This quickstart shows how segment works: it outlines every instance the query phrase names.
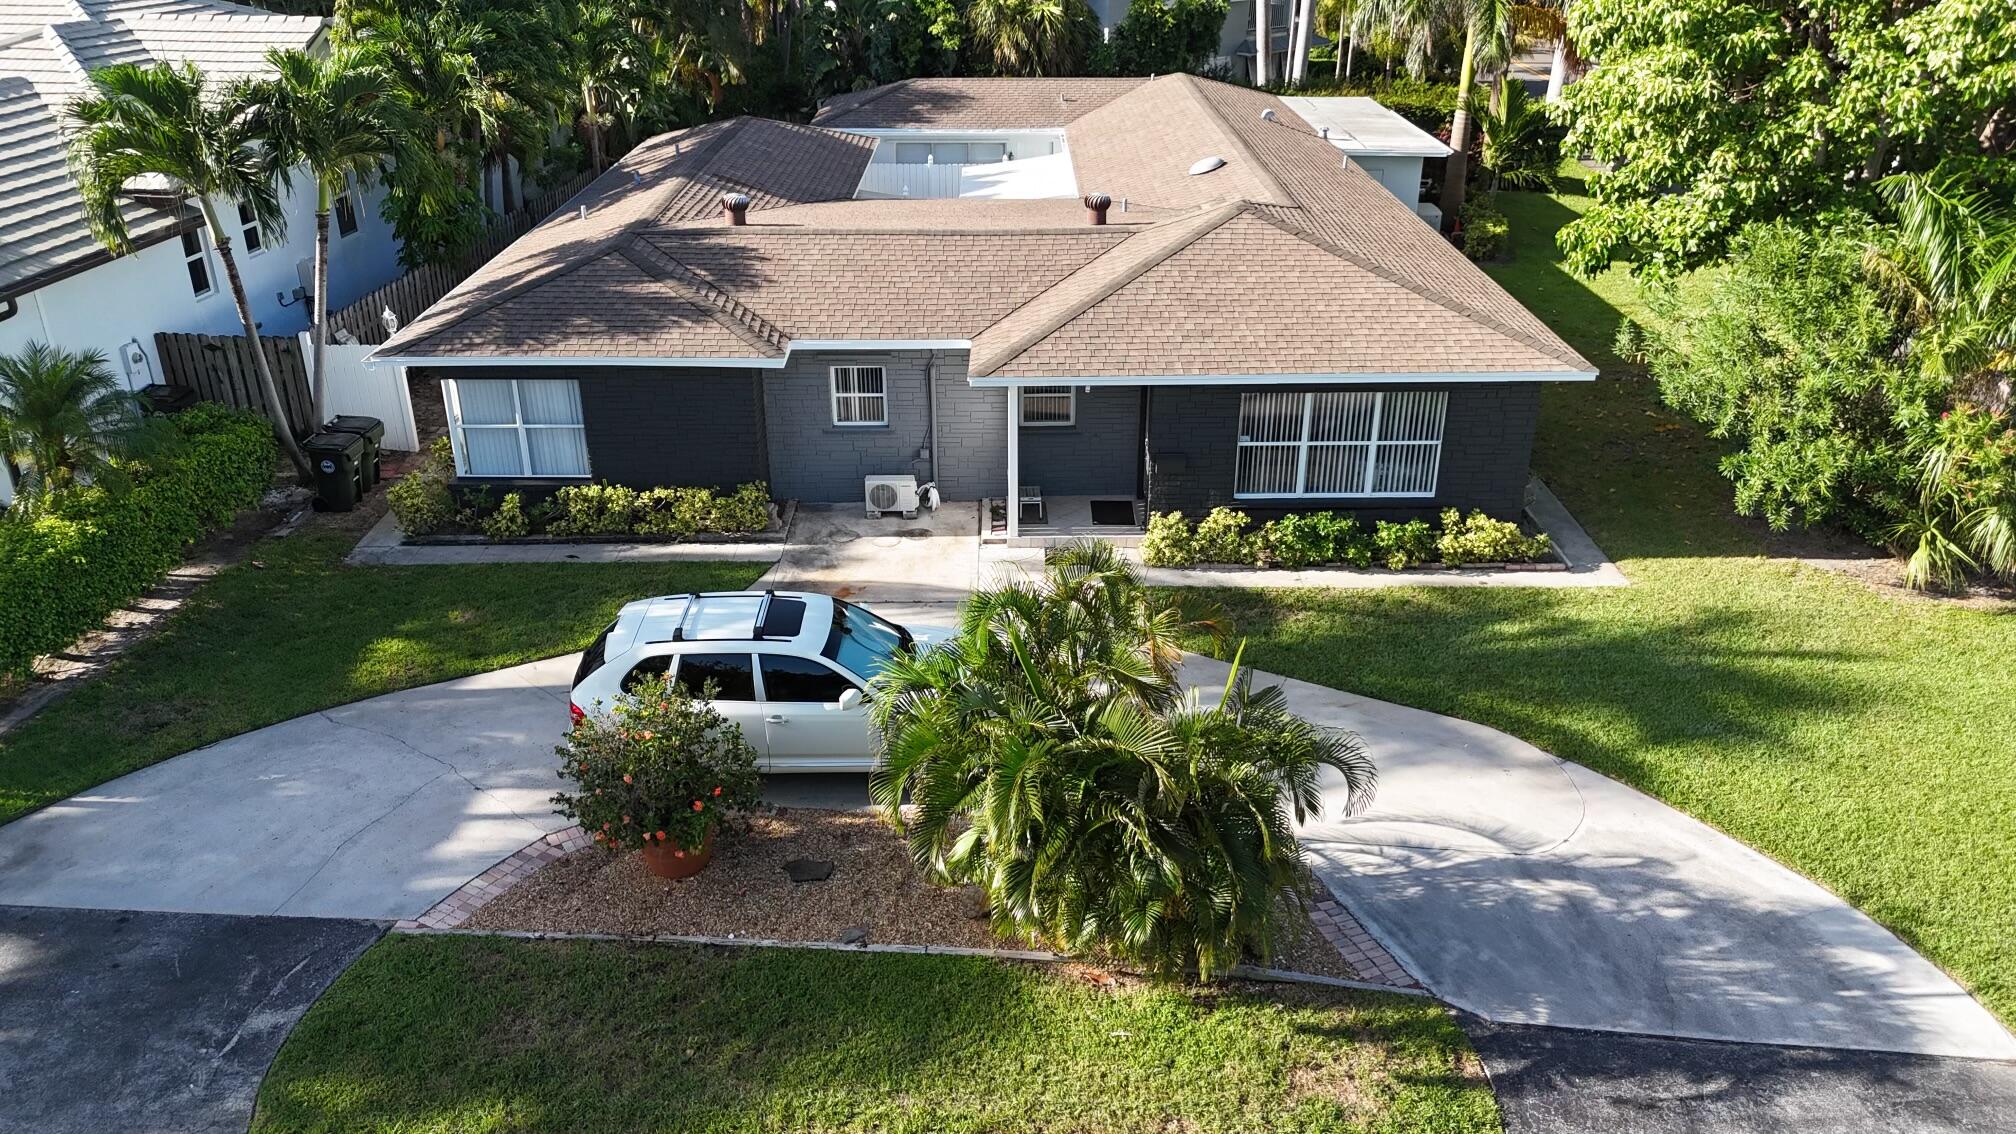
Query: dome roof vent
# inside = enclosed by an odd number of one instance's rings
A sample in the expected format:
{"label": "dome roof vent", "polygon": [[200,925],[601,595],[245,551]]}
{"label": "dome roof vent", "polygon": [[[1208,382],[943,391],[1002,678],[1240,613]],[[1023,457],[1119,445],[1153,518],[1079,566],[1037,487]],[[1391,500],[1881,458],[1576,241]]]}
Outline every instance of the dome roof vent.
{"label": "dome roof vent", "polygon": [[1193,163],[1188,169],[1188,173],[1193,176],[1207,174],[1224,166],[1226,162],[1222,156],[1211,155],[1202,158]]}

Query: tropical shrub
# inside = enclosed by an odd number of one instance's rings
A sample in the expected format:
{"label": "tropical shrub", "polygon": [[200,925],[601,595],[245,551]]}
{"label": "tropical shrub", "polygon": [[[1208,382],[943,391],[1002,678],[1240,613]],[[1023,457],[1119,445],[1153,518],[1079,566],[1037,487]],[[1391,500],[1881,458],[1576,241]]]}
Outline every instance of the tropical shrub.
{"label": "tropical shrub", "polygon": [[0,458],[11,459],[17,467],[17,502],[31,506],[77,482],[94,483],[117,492],[127,487],[121,460],[161,456],[177,434],[157,418],[142,416],[142,402],[115,377],[99,351],[75,352],[32,340],[17,354],[0,356]]}
{"label": "tropical shrub", "polygon": [[1357,738],[1290,715],[1278,687],[1253,692],[1242,667],[1209,703],[1184,694],[1177,674],[1186,615],[1147,589],[1108,544],[1082,544],[1053,551],[1039,580],[978,593],[966,603],[957,637],[920,655],[901,655],[874,681],[872,705],[883,759],[870,781],[871,795],[908,839],[914,860],[939,881],[982,887],[996,931],[1044,940],[1067,950],[1098,950],[1158,974],[1215,977],[1249,957],[1267,958],[1284,922],[1306,900],[1311,882],[1294,826],[1323,809],[1322,769],[1342,774],[1345,811],[1362,808],[1373,791],[1375,773]]}
{"label": "tropical shrub", "polygon": [[1509,220],[1497,205],[1495,195],[1486,193],[1467,198],[1458,212],[1465,254],[1474,261],[1482,262],[1496,260],[1504,255],[1509,246],[1510,227]]}
{"label": "tropical shrub", "polygon": [[1181,511],[1156,513],[1150,516],[1141,546],[1143,564],[1154,567],[1187,567],[1195,565],[1199,559],[1197,545],[1193,529]]}
{"label": "tropical shrub", "polygon": [[765,482],[751,482],[740,486],[728,496],[710,496],[709,530],[730,533],[742,533],[762,531],[769,525],[771,499]]}
{"label": "tropical shrub", "polygon": [[1443,563],[1453,567],[1474,563],[1529,562],[1548,554],[1551,543],[1545,534],[1529,537],[1513,522],[1494,519],[1478,509],[1466,517],[1452,507],[1441,514],[1441,533],[1435,545]]}
{"label": "tropical shrub", "polygon": [[1197,558],[1202,562],[1221,563],[1250,563],[1254,561],[1254,541],[1246,532],[1252,522],[1246,513],[1226,507],[1216,507],[1198,524],[1194,534]]}
{"label": "tropical shrub", "polygon": [[446,527],[457,518],[459,510],[450,486],[455,474],[451,441],[444,437],[434,440],[423,462],[386,488],[388,504],[403,532],[410,536],[425,536]]}
{"label": "tropical shrub", "polygon": [[1561,140],[1564,130],[1550,122],[1543,102],[1528,93],[1522,82],[1504,83],[1496,110],[1490,109],[1488,98],[1477,96],[1473,109],[1480,131],[1480,169],[1490,177],[1489,189],[1550,190],[1556,186],[1562,158]]}
{"label": "tropical shrub", "polygon": [[710,525],[713,509],[713,496],[707,489],[698,487],[661,487],[646,491],[639,496],[636,512],[635,529],[638,534],[684,538],[694,535]]}
{"label": "tropical shrub", "polygon": [[1095,65],[1097,71],[1119,75],[1152,75],[1193,70],[1217,53],[1228,9],[1228,0],[1174,0],[1167,4],[1130,5]]}
{"label": "tropical shrub", "polygon": [[1933,427],[1933,442],[1923,459],[1919,491],[1915,506],[1888,532],[1888,543],[1904,557],[1904,581],[1913,588],[1960,585],[1971,572],[1988,572],[2006,579],[2016,578],[2016,432],[2006,414],[1964,404],[1942,416]]}
{"label": "tropical shrub", "polygon": [[498,509],[481,521],[481,529],[486,537],[497,540],[521,538],[530,532],[530,522],[523,505],[522,495],[516,491],[504,494]]}
{"label": "tropical shrub", "polygon": [[611,850],[666,844],[697,850],[724,813],[752,808],[760,802],[761,783],[754,750],[736,724],[726,719],[706,700],[692,696],[668,676],[619,695],[612,705],[595,707],[579,720],[555,752],[563,758],[558,775],[572,787],[551,797],[557,811],[579,823],[599,845]]}
{"label": "tropical shrub", "polygon": [[1426,520],[1415,519],[1403,523],[1383,520],[1377,522],[1373,536],[1373,542],[1377,557],[1390,569],[1402,570],[1433,561],[1437,553],[1436,537],[1430,524]]}
{"label": "tropical shrub", "polygon": [[640,495],[637,490],[623,485],[596,483],[567,486],[556,492],[553,498],[555,513],[548,525],[548,533],[557,536],[586,536],[631,534],[635,529]]}
{"label": "tropical shrub", "polygon": [[0,676],[26,673],[34,657],[69,646],[77,637],[99,626],[109,613],[142,592],[178,563],[187,545],[257,501],[271,483],[276,451],[271,428],[263,419],[207,403],[169,419],[180,440],[149,463],[125,465],[126,491],[115,494],[100,486],[74,488],[56,495],[34,512],[9,512],[0,520]]}
{"label": "tropical shrub", "polygon": [[1351,561],[1362,556],[1363,562],[1353,566],[1369,566],[1371,559],[1369,542],[1354,519],[1346,514],[1334,512],[1291,513],[1264,525],[1256,539],[1261,564],[1291,569]]}

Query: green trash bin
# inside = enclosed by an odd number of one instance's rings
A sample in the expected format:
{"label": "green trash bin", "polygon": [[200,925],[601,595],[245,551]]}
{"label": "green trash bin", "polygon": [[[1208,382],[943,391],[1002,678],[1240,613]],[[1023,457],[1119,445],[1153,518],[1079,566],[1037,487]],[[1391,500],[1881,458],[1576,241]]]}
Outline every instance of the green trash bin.
{"label": "green trash bin", "polygon": [[362,494],[363,460],[367,443],[364,438],[352,433],[322,432],[309,437],[302,446],[313,468],[316,492],[314,507],[319,511],[348,512],[355,508]]}
{"label": "green trash bin", "polygon": [[329,420],[323,428],[326,432],[355,434],[365,439],[365,448],[360,467],[363,475],[360,479],[361,491],[367,492],[382,481],[382,441],[385,431],[383,421],[374,417],[357,415],[339,415]]}

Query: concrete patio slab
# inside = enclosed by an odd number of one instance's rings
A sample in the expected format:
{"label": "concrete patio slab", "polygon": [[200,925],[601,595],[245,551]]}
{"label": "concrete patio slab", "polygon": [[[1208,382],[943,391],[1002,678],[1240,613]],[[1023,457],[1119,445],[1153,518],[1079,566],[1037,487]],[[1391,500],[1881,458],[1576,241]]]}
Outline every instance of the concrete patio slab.
{"label": "concrete patio slab", "polygon": [[[1821,887],[1767,857],[1644,794],[1487,727],[1310,684],[1256,673],[1255,682],[1284,685],[1293,710],[1314,721],[1359,732],[1380,769],[1378,796],[1361,816],[1343,817],[1340,796],[1303,834],[1323,880],[1432,992],[1487,1020],[1718,1040],[2016,1060],[2016,1039],[1949,977],[1878,924]],[[1215,693],[1230,670],[1224,663],[1194,657],[1185,663],[1184,677]]]}
{"label": "concrete patio slab", "polygon": [[756,585],[760,588],[813,591],[871,605],[956,603],[972,592],[981,568],[977,504],[953,502],[909,520],[893,515],[871,519],[855,506],[801,504],[795,513],[781,559]]}

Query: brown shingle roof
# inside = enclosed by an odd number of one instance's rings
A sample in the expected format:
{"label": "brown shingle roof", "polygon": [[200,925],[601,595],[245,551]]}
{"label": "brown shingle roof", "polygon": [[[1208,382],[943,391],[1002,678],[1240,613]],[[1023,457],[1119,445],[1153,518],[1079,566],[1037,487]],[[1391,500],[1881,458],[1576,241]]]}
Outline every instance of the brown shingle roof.
{"label": "brown shingle roof", "polygon": [[[1272,95],[1175,74],[1154,80],[911,80],[829,102],[814,127],[741,118],[652,139],[381,348],[384,355],[780,357],[794,339],[971,339],[973,376],[1042,377],[1294,373],[1588,373],[1591,367],[1448,243]],[[874,143],[829,124],[958,128],[1063,126],[1080,188],[1126,200],[1095,228],[1078,200],[852,200]],[[728,226],[719,215],[722,190],[746,191],[754,201],[747,226]],[[1225,159],[1221,169],[1191,176],[1191,163],[1208,155]]]}

